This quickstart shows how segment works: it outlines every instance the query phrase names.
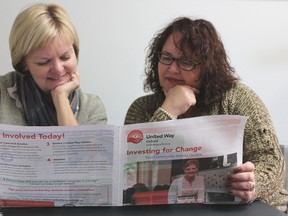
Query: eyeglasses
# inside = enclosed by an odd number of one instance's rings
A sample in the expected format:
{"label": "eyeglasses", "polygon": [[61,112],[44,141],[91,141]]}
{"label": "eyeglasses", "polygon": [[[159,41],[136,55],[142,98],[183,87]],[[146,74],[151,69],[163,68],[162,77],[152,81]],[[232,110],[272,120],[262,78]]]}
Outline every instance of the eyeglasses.
{"label": "eyeglasses", "polygon": [[177,65],[179,68],[184,70],[189,71],[193,70],[196,66],[200,64],[200,62],[198,63],[193,62],[188,60],[184,58],[175,58],[171,55],[167,54],[168,53],[159,52],[158,54],[158,58],[159,62],[165,65],[170,65],[174,62],[172,61],[176,61]]}

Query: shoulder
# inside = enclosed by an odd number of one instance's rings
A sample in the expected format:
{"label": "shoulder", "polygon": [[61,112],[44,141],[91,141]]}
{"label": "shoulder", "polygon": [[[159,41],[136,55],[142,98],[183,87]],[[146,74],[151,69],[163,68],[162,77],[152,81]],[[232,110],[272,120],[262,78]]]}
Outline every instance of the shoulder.
{"label": "shoulder", "polygon": [[81,89],[77,89],[77,91],[79,95],[79,100],[80,104],[84,105],[84,104],[88,105],[86,104],[93,104],[97,105],[97,104],[101,105],[103,104],[101,100],[98,95],[87,93],[83,92]]}
{"label": "shoulder", "polygon": [[154,110],[155,107],[159,107],[159,105],[163,103],[164,99],[164,96],[159,93],[152,93],[154,94],[150,94],[142,96],[133,101],[133,102],[130,107],[130,108],[137,107],[142,107],[146,110],[150,110],[150,109]]}
{"label": "shoulder", "polygon": [[257,96],[258,97],[254,91],[255,90],[253,90],[248,86],[243,83],[239,82],[237,82],[231,89],[227,91],[227,95],[231,97],[242,97],[246,98],[253,97]]}
{"label": "shoulder", "polygon": [[253,130],[257,128],[263,127],[272,126],[272,121],[268,109],[262,100],[251,88],[246,85],[242,83],[237,83],[232,89],[227,92],[226,97],[222,103],[224,108],[228,114],[232,114],[241,115],[249,117],[246,126]]}
{"label": "shoulder", "polygon": [[126,113],[124,124],[144,123],[145,122],[149,122],[154,113],[163,102],[164,101],[164,97],[159,93],[154,93],[148,95],[142,96],[133,101],[131,105],[129,107]]}
{"label": "shoulder", "polygon": [[6,74],[0,76],[0,82],[1,88],[6,88],[11,87],[15,84],[16,80],[16,72],[12,71],[14,72],[10,72]]}
{"label": "shoulder", "polygon": [[244,104],[248,105],[251,101],[252,104],[257,104],[261,106],[263,106],[263,103],[261,99],[257,93],[250,87],[243,83],[239,82],[238,82],[228,91],[226,95],[229,98],[227,99],[233,100],[239,103],[241,103],[245,102]]}
{"label": "shoulder", "polygon": [[81,89],[78,89],[77,91],[79,95],[79,102],[80,110],[90,111],[101,112],[106,113],[106,111],[103,103],[99,96],[97,95],[83,92]]}
{"label": "shoulder", "polygon": [[176,184],[181,183],[185,180],[184,176],[179,176],[181,177],[175,178],[172,183],[172,184]]}
{"label": "shoulder", "polygon": [[240,82],[236,83],[231,89],[227,91],[224,97],[224,99],[222,103],[225,107],[229,107],[230,111],[234,110],[243,111],[252,111],[256,109],[256,110],[260,108],[266,109],[266,108],[263,102],[259,96],[257,95],[255,91],[246,85]]}
{"label": "shoulder", "polygon": [[152,102],[156,102],[159,98],[159,94],[153,93],[154,94],[150,94],[139,97],[135,100],[134,101],[133,103],[143,103]]}
{"label": "shoulder", "polygon": [[79,124],[93,124],[106,123],[107,121],[107,116],[105,107],[98,95],[86,93],[81,90],[82,89],[77,89],[77,90],[79,97],[79,112],[77,118]]}

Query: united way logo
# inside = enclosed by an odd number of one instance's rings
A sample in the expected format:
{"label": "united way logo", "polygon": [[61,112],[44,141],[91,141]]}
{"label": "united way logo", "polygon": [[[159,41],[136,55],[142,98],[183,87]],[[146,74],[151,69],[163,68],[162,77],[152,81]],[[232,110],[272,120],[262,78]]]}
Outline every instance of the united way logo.
{"label": "united way logo", "polygon": [[134,130],[130,132],[127,137],[127,142],[131,142],[132,143],[137,144],[143,140],[143,133],[139,130]]}

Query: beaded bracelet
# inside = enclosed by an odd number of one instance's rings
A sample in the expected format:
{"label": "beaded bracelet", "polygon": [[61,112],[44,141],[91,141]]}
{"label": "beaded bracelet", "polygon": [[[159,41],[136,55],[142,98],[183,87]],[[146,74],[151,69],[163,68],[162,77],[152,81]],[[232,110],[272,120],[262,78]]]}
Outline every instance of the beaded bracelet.
{"label": "beaded bracelet", "polygon": [[175,118],[173,118],[173,116],[164,109],[160,107],[158,109],[160,110],[166,115],[173,120],[175,120]]}

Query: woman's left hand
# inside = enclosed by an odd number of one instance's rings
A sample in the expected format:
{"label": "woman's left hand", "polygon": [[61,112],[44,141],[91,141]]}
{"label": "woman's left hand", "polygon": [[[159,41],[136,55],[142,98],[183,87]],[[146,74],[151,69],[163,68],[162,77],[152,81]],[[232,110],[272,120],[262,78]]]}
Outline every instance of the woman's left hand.
{"label": "woman's left hand", "polygon": [[51,93],[63,94],[64,93],[67,97],[73,92],[80,86],[79,73],[77,70],[75,73],[71,74],[71,78],[70,81],[62,85],[56,87]]}
{"label": "woman's left hand", "polygon": [[68,98],[69,94],[70,94],[78,88],[80,84],[79,79],[79,75],[77,71],[76,73],[72,74],[71,77],[70,81],[62,85],[57,86],[54,90],[51,91],[52,99],[57,113],[57,117],[58,125],[61,126],[67,126],[78,125],[78,123],[71,108],[71,106]]}
{"label": "woman's left hand", "polygon": [[234,196],[240,197],[241,199],[241,203],[248,203],[254,200],[255,200],[256,196],[255,185],[256,184],[254,174],[255,167],[253,163],[249,162],[240,165],[235,168],[235,173],[229,175],[228,177],[228,181],[227,185],[229,188],[229,193]]}

